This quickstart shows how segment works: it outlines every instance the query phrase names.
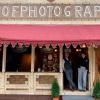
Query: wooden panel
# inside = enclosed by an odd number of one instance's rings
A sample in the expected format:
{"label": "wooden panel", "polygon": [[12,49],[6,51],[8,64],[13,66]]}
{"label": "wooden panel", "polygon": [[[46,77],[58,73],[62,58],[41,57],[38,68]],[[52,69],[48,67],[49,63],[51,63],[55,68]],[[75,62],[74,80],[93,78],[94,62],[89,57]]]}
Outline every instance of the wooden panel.
{"label": "wooden panel", "polygon": [[37,95],[35,94],[42,95],[51,95],[51,90],[50,92],[51,88],[51,85],[53,80],[56,79],[57,79],[60,86],[61,93],[62,91],[62,87],[63,89],[62,82],[62,74],[60,73],[34,73],[34,92],[35,90],[34,94]]}
{"label": "wooden panel", "polygon": [[36,81],[40,84],[52,84],[52,83],[55,78],[55,76],[47,75],[43,75],[39,76],[37,79],[36,77]]}
{"label": "wooden panel", "polygon": [[30,75],[31,77],[30,73],[5,73],[5,94],[29,94],[31,92],[30,89],[30,81],[31,83],[30,79]]}
{"label": "wooden panel", "polygon": [[8,76],[7,80],[9,83],[10,84],[25,84],[26,81],[28,81],[28,77],[27,79],[25,75],[9,75],[9,78]]}

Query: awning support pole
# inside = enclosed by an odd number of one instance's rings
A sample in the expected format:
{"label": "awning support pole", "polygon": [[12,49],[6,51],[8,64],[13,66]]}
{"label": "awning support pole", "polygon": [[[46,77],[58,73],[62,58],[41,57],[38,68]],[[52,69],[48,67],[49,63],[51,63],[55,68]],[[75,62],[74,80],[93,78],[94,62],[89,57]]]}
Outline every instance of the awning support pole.
{"label": "awning support pole", "polygon": [[35,56],[35,47],[32,46],[31,51],[31,72],[34,72],[34,68]]}

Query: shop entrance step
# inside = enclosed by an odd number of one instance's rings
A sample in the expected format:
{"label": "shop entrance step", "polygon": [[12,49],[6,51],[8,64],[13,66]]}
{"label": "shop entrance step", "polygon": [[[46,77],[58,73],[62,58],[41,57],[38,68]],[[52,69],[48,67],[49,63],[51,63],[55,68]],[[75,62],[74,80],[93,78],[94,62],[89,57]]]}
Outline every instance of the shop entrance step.
{"label": "shop entrance step", "polygon": [[89,96],[78,96],[80,95],[75,96],[69,95],[71,96],[62,96],[62,100],[95,100],[93,97]]}

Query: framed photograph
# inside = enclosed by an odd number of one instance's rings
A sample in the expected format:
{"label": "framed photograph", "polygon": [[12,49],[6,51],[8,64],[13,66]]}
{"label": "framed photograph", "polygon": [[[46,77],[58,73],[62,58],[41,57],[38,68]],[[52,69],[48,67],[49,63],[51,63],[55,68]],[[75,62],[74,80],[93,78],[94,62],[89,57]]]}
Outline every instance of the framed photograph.
{"label": "framed photograph", "polygon": [[48,54],[48,60],[53,60],[53,58],[52,54]]}

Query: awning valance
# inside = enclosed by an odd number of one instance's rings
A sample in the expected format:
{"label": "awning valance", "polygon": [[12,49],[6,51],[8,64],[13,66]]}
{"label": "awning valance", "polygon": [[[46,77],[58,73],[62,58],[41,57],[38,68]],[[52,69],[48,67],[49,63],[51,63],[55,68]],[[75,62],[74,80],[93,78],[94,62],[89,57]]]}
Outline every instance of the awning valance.
{"label": "awning valance", "polygon": [[68,45],[72,44],[74,45],[81,44],[85,43],[91,45],[89,44],[94,44],[99,45],[100,41],[100,25],[20,25],[16,24],[18,25],[14,25],[10,24],[12,25],[0,25],[0,44],[3,44],[8,45],[10,42],[12,45],[16,45],[14,44],[19,43],[19,45],[22,45],[23,43],[27,45],[32,44],[34,46],[38,45],[37,44],[41,45],[46,44],[47,46],[51,44],[54,45],[58,44],[61,45],[65,44]]}

